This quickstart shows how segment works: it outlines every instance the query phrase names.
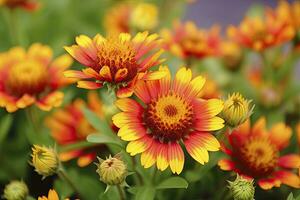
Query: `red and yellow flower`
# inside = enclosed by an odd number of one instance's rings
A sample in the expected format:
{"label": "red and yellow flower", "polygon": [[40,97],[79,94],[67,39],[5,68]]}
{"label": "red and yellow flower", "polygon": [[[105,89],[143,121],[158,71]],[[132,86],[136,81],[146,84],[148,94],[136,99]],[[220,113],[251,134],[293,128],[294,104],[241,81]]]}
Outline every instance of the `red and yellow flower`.
{"label": "red and yellow flower", "polygon": [[207,100],[201,99],[200,93],[205,81],[204,77],[198,76],[193,79],[191,70],[184,67],[179,69],[176,74],[175,78],[172,82],[170,73],[168,67],[160,67],[160,71],[164,71],[168,74],[163,78],[159,80],[147,81],[139,81],[134,92],[140,101],[127,98],[120,99],[116,101],[116,106],[123,111],[113,116],[113,123],[119,128],[118,135],[122,140],[129,141],[126,149],[132,156],[141,153],[141,163],[145,168],[149,168],[156,163],[158,169],[163,171],[170,166],[172,172],[179,174],[182,172],[184,164],[184,154],[180,144],[183,143],[188,153],[197,161],[202,164],[208,162],[209,158],[208,151],[218,151],[220,146],[218,140],[209,132],[223,128],[224,124],[224,120],[216,116],[222,111],[223,103],[220,99],[211,99]]}
{"label": "red and yellow flower", "polygon": [[227,32],[229,37],[241,45],[248,48],[252,49],[256,51],[261,51],[267,48],[282,44],[289,41],[293,39],[295,32],[294,28],[290,21],[278,14],[275,10],[267,9],[265,13],[264,18],[258,17],[258,16],[250,18],[251,17],[245,17],[238,27],[232,26],[232,25],[228,27]]}
{"label": "red and yellow flower", "polygon": [[199,29],[194,23],[190,21],[183,23],[177,21],[174,23],[174,27],[172,31],[168,30],[162,30],[161,34],[164,40],[164,47],[172,53],[181,58],[190,58],[188,57],[203,58],[209,56],[214,56],[219,55],[220,49],[221,39],[219,33],[219,27],[213,26],[209,31]]}
{"label": "red and yellow flower", "polygon": [[19,109],[35,104],[42,110],[48,111],[53,107],[57,107],[61,104],[64,94],[57,89],[75,80],[67,79],[63,76],[63,71],[70,67],[73,61],[71,57],[67,55],[63,55],[52,61],[52,50],[47,46],[35,43],[35,44],[31,45],[27,52],[22,47],[15,47],[6,52],[0,54],[0,106],[5,107],[8,112],[13,112]]}
{"label": "red and yellow flower", "polygon": [[[88,135],[97,132],[87,120],[84,116],[82,109],[86,106],[94,112],[100,118],[104,119],[104,113],[102,104],[99,98],[95,92],[89,92],[88,95],[88,102],[86,103],[81,99],[77,99],[69,105],[54,112],[51,116],[46,119],[46,123],[47,127],[51,130],[51,135],[57,143],[61,146],[68,145],[82,141],[85,141]],[[96,157],[96,147],[91,147],[89,148],[78,149],[74,150],[60,153],[59,157],[61,161],[68,161],[75,158],[78,158],[77,163],[80,167],[86,166],[92,162]]]}
{"label": "red and yellow flower", "polygon": [[222,145],[222,149],[231,159],[221,159],[218,164],[222,170],[233,171],[245,177],[257,180],[260,187],[264,189],[270,189],[273,187],[280,187],[281,184],[285,184],[296,188],[300,188],[300,178],[296,174],[292,173],[291,169],[298,169],[300,165],[300,156],[296,154],[289,154],[281,156],[279,152],[288,145],[291,137],[291,129],[283,123],[278,123],[273,125],[270,130],[266,130],[266,121],[264,117],[262,117],[255,123],[253,127],[250,127],[249,119],[230,134],[227,134],[227,138],[230,146]]}
{"label": "red and yellow flower", "polygon": [[36,10],[38,7],[38,3],[34,0],[0,0],[0,6],[2,6],[3,5],[8,7],[12,9],[17,8],[22,8],[26,10],[31,11]]}
{"label": "red and yellow flower", "polygon": [[138,33],[133,39],[130,34],[122,33],[117,36],[112,36],[105,38],[98,34],[92,39],[84,35],[82,35],[76,38],[77,45],[74,45],[70,47],[65,47],[66,51],[79,62],[87,67],[81,71],[69,70],[65,72],[65,76],[75,78],[84,79],[84,81],[78,81],[78,88],[95,89],[103,87],[104,84],[108,84],[108,86],[116,91],[118,97],[128,97],[132,95],[135,84],[139,80],[149,80],[158,79],[166,75],[162,72],[151,72],[147,70],[151,67],[160,64],[163,60],[159,58],[163,51],[164,50],[159,49],[160,44],[160,40],[158,40],[158,35],[154,34],[149,35],[148,32]]}

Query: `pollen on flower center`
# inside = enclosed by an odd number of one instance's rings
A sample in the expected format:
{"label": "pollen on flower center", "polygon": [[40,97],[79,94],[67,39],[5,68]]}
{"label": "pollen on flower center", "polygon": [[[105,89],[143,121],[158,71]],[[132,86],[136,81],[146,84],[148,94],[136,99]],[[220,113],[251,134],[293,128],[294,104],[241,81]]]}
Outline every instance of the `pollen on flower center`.
{"label": "pollen on flower center", "polygon": [[37,62],[33,61],[25,61],[14,65],[10,70],[8,76],[7,85],[7,89],[15,94],[20,95],[27,93],[28,94],[35,94],[40,92],[43,91],[46,86],[48,78],[47,70],[45,66]]}
{"label": "pollen on flower center", "polygon": [[276,166],[278,160],[279,154],[278,149],[272,144],[270,142],[267,138],[263,138],[253,137],[246,141],[245,143],[242,147],[240,151],[240,155],[242,164],[244,169],[249,173],[250,172],[252,176],[257,177],[268,175],[272,172]]}
{"label": "pollen on flower center", "polygon": [[130,80],[136,76],[138,67],[137,61],[135,57],[136,53],[129,41],[124,41],[119,38],[112,37],[103,42],[98,52],[99,67],[100,75],[108,82],[112,82],[116,83],[123,82]]}
{"label": "pollen on flower center", "polygon": [[144,118],[145,122],[150,129],[152,135],[165,142],[171,141],[178,140],[184,137],[187,132],[192,124],[192,119],[193,115],[192,106],[181,97],[175,94],[171,93],[163,96],[160,96],[156,99],[152,100],[148,106]]}

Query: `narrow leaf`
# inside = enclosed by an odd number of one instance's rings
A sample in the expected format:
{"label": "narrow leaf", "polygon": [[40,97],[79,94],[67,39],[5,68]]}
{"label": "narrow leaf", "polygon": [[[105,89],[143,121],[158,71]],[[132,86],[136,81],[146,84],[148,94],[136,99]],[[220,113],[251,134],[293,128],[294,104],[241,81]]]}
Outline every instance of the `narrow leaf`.
{"label": "narrow leaf", "polygon": [[160,189],[175,188],[186,188],[188,187],[188,183],[184,178],[180,177],[171,177],[161,182],[156,188],[156,189]]}
{"label": "narrow leaf", "polygon": [[119,140],[116,140],[113,138],[103,134],[90,134],[89,136],[88,134],[87,140],[88,142],[102,144],[114,144],[119,146],[122,147],[122,145]]}
{"label": "narrow leaf", "polygon": [[0,122],[0,144],[3,141],[8,133],[13,121],[13,119],[12,115],[8,114],[6,116],[2,117],[1,121]]}

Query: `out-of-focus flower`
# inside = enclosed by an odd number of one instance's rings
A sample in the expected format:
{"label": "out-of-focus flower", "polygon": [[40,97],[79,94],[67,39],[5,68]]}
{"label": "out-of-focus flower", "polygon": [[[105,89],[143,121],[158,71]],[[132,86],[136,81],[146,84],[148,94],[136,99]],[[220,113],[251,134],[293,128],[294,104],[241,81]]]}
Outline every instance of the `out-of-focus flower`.
{"label": "out-of-focus flower", "polygon": [[51,148],[43,147],[45,146],[34,145],[32,148],[32,152],[31,156],[32,158],[31,165],[34,166],[36,172],[41,175],[42,175],[44,179],[45,177],[50,176],[56,173],[59,167],[59,161],[58,156],[55,150]]}
{"label": "out-of-focus flower", "polygon": [[121,3],[123,4],[117,4],[119,5],[113,7],[107,11],[104,17],[104,25],[106,32],[110,35],[122,33],[129,33],[130,31],[130,14],[132,11],[132,7],[130,4],[126,3]]}
{"label": "out-of-focus flower", "polygon": [[221,45],[221,56],[224,63],[227,68],[231,70],[234,70],[239,68],[242,58],[242,51],[239,45],[235,42],[229,40],[227,41],[223,41]]}
{"label": "out-of-focus flower", "polygon": [[227,134],[227,138],[231,147],[229,148],[223,144],[222,149],[231,159],[221,159],[218,164],[222,170],[234,171],[244,177],[253,178],[257,180],[260,187],[264,189],[270,189],[273,187],[280,187],[281,184],[285,184],[296,188],[300,188],[300,178],[290,170],[293,169],[298,169],[300,165],[300,156],[296,154],[288,154],[280,157],[280,151],[288,145],[291,137],[291,129],[283,123],[278,123],[273,125],[270,130],[266,130],[266,119],[263,117],[256,122],[252,128],[250,126],[250,121],[248,120],[237,129],[233,130],[232,134]]}
{"label": "out-of-focus flower", "polygon": [[7,185],[5,186],[4,191],[3,198],[9,200],[25,200],[29,192],[28,189],[27,185],[22,181],[18,181],[14,180],[16,181],[12,181]]}
{"label": "out-of-focus flower", "polygon": [[79,62],[87,67],[81,71],[73,70],[69,70],[65,72],[65,76],[73,78],[86,79],[83,81],[78,81],[78,88],[95,89],[103,87],[104,84],[107,84],[109,88],[115,90],[119,98],[132,96],[135,85],[138,80],[150,80],[162,78],[165,74],[157,71],[153,72],[147,70],[152,67],[159,64],[164,60],[158,59],[164,50],[159,49],[160,41],[157,39],[159,35],[153,34],[149,35],[148,32],[138,33],[133,39],[130,34],[122,33],[115,37],[114,36],[105,38],[98,34],[92,39],[84,35],[82,35],[76,38],[77,45],[74,45],[70,47],[65,47],[66,51]]}
{"label": "out-of-focus flower", "polygon": [[50,189],[48,193],[48,197],[44,196],[40,197],[38,197],[38,200],[59,200],[59,199],[58,195],[56,191],[52,189]]}
{"label": "out-of-focus flower", "polygon": [[293,3],[289,3],[289,2],[285,0],[281,0],[278,5],[276,9],[276,13],[281,17],[279,18],[284,18],[285,20],[289,20],[296,30],[299,31],[300,29],[300,1],[298,0],[294,1]]}
{"label": "out-of-focus flower", "polygon": [[170,166],[172,172],[179,174],[182,172],[184,164],[184,154],[180,142],[182,141],[188,152],[195,160],[202,164],[208,162],[209,158],[208,151],[218,151],[220,146],[218,140],[209,132],[223,128],[224,124],[224,120],[216,116],[220,113],[223,107],[223,102],[218,99],[213,99],[205,100],[200,98],[200,92],[206,80],[201,75],[193,79],[191,70],[184,67],[180,68],[177,72],[174,81],[171,80],[171,76],[169,70],[165,65],[158,70],[167,72],[167,75],[163,79],[150,81],[139,81],[135,89],[135,94],[141,101],[137,101],[127,98],[116,100],[116,106],[123,111],[113,116],[113,123],[120,128],[118,135],[123,140],[130,141],[126,149],[132,156],[141,153],[141,163],[145,168],[149,168],[156,163],[158,169],[163,171]]}
{"label": "out-of-focus flower", "polygon": [[[298,122],[296,126],[296,131],[298,144],[300,148],[300,122]],[[300,166],[299,167],[300,169]]]}
{"label": "out-of-focus flower", "polygon": [[200,94],[201,98],[205,99],[220,98],[221,94],[221,91],[219,87],[217,82],[211,78],[208,74],[203,74],[204,77],[206,81],[204,86],[200,92]]}
{"label": "out-of-focus flower", "polygon": [[241,177],[237,174],[237,176],[235,180],[233,182],[229,181],[228,180],[230,190],[234,199],[235,200],[254,200],[254,195],[255,191],[254,184],[253,180],[248,180]]}
{"label": "out-of-focus flower", "polygon": [[99,162],[99,164],[97,164],[97,168],[96,172],[99,174],[100,178],[101,181],[108,185],[118,185],[123,183],[124,182],[127,175],[127,167],[126,165],[119,155],[117,153],[117,155],[113,157],[109,156],[108,158],[104,160],[100,158],[98,158]]}
{"label": "out-of-focus flower", "polygon": [[173,30],[169,30],[165,29],[161,31],[161,34],[164,39],[164,45],[166,49],[177,56],[181,58],[191,58],[189,57],[203,58],[209,56],[215,56],[220,54],[221,39],[219,33],[219,27],[213,26],[209,31],[199,29],[194,23],[190,21],[182,23],[175,21]]}
{"label": "out-of-focus flower", "polygon": [[255,89],[258,95],[258,102],[265,107],[269,108],[279,106],[282,101],[282,94],[286,85],[285,80],[282,81],[278,84],[274,85],[270,83],[265,81],[262,76],[262,72],[261,69],[257,68],[253,68],[247,73],[247,77],[252,85]]}
{"label": "out-of-focus flower", "polygon": [[227,30],[229,37],[241,45],[248,48],[252,49],[256,51],[261,51],[267,48],[282,44],[283,43],[292,40],[295,34],[295,31],[293,26],[286,18],[282,17],[273,10],[269,9],[265,13],[264,18],[258,17],[259,16],[253,17],[247,17],[242,21],[238,27],[233,26],[229,26]]}
{"label": "out-of-focus flower", "polygon": [[133,8],[132,13],[130,17],[130,24],[135,28],[139,30],[150,30],[156,27],[158,23],[158,9],[154,4],[146,3],[141,3],[139,4]]}
{"label": "out-of-focus flower", "polygon": [[[101,101],[95,92],[88,92],[88,101],[87,105],[82,99],[77,99],[72,103],[63,108],[56,111],[50,116],[46,120],[46,125],[50,128],[52,136],[58,144],[62,146],[67,145],[81,141],[85,141],[88,135],[96,132],[96,131],[87,120],[82,112],[82,108],[86,106],[90,109],[102,119],[104,118],[103,108]],[[78,158],[77,162],[79,166],[83,167],[88,165],[94,160],[96,156],[95,147],[79,149],[60,153],[59,157],[61,161],[67,161],[71,159]]]}
{"label": "out-of-focus flower", "polygon": [[69,67],[73,62],[71,57],[67,55],[63,55],[52,61],[52,50],[47,46],[39,44],[34,44],[28,49],[27,53],[22,47],[15,47],[6,52],[2,53],[0,56],[1,59],[0,64],[0,106],[5,107],[8,112],[13,112],[19,109],[35,104],[42,110],[48,111],[54,107],[59,107],[63,99],[64,94],[57,89],[68,84],[75,80],[68,79],[63,76],[63,71]]}
{"label": "out-of-focus flower", "polygon": [[33,11],[37,9],[38,7],[38,3],[34,0],[0,0],[0,6],[6,6],[11,9],[20,8],[22,8],[29,11]]}
{"label": "out-of-focus flower", "polygon": [[232,95],[228,95],[228,97],[225,101],[224,103],[224,107],[222,112],[221,115],[227,125],[234,128],[245,122],[250,116],[252,114],[253,106],[251,109],[250,104],[251,100],[248,100],[244,98],[241,94],[237,93],[233,93]]}

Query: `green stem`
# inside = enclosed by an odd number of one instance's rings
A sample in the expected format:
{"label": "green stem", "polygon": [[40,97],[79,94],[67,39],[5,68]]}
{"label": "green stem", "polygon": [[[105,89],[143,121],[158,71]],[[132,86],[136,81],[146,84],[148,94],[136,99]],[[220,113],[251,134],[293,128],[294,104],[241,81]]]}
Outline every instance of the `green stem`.
{"label": "green stem", "polygon": [[35,114],[34,114],[32,109],[34,108],[30,107],[25,110],[26,114],[27,117],[29,121],[32,125],[33,129],[35,133],[38,133],[38,127],[35,125],[38,123],[35,117]]}
{"label": "green stem", "polygon": [[83,197],[80,193],[77,187],[76,186],[65,172],[63,169],[59,169],[57,172],[58,175],[60,179],[66,182],[73,190],[76,194],[77,196],[82,198]]}
{"label": "green stem", "polygon": [[141,175],[137,170],[136,166],[136,162],[135,157],[131,156],[132,164],[134,172],[137,174],[139,185],[143,184],[143,179]]}
{"label": "green stem", "polygon": [[16,15],[15,10],[11,9],[9,9],[9,14],[8,12],[9,16],[8,23],[9,29],[11,40],[12,45],[19,45],[19,40],[17,26],[18,26],[17,21],[17,19]]}
{"label": "green stem", "polygon": [[117,186],[117,188],[119,193],[120,199],[121,200],[125,200],[126,198],[125,193],[123,189],[120,185],[119,183]]}

